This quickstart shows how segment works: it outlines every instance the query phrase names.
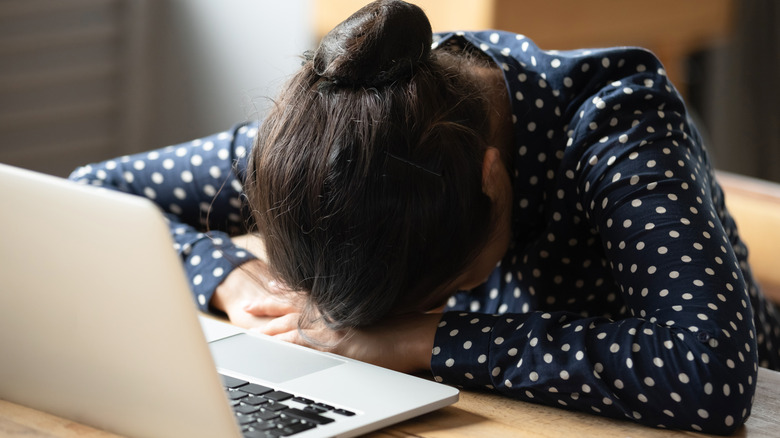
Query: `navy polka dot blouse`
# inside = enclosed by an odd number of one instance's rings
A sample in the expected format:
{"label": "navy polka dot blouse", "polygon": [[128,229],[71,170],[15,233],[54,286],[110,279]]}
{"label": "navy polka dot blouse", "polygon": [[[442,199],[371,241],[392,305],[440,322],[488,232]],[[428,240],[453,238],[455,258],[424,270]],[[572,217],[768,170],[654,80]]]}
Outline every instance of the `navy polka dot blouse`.
{"label": "navy polka dot blouse", "polygon": [[[434,46],[446,43],[471,44],[494,59],[505,74],[515,125],[513,245],[484,285],[452,296],[437,330],[431,365],[437,381],[472,388],[486,388],[518,399],[631,420],[655,427],[677,428],[723,434],[735,431],[749,415],[759,366],[780,369],[780,311],[763,297],[747,265],[747,251],[728,212],[700,136],[687,116],[685,105],[651,52],[630,48],[543,52],[523,35],[487,31],[436,35]],[[78,168],[71,178],[152,198],[165,211],[199,306],[205,311],[216,286],[235,266],[254,257],[231,244],[229,236],[245,232],[246,213],[241,200],[247,156],[258,128],[256,123],[238,125],[227,132],[185,144]]]}

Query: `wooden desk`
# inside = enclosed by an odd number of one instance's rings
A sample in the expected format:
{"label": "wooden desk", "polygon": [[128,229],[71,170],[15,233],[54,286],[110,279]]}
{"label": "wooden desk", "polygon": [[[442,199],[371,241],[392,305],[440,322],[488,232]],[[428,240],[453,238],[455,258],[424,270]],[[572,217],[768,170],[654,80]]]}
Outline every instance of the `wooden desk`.
{"label": "wooden desk", "polygon": [[[702,434],[654,429],[623,421],[512,400],[493,394],[463,391],[459,402],[449,407],[403,422],[368,435],[372,438],[407,437],[465,437],[495,438],[504,437],[562,437],[567,436],[608,438],[613,437],[654,438],[707,436]],[[118,438],[117,436],[31,409],[0,400],[0,436],[12,438]],[[752,438],[776,438],[780,432],[780,373],[760,368],[757,381],[758,387],[751,417],[747,422],[734,436]]]}

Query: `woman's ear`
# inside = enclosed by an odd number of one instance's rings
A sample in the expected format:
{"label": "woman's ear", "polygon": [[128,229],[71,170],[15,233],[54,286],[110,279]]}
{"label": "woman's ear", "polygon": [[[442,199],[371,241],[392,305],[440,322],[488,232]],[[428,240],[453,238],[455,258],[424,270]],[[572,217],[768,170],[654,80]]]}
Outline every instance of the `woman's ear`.
{"label": "woman's ear", "polygon": [[488,147],[485,152],[483,159],[482,174],[482,190],[494,203],[503,190],[502,180],[505,176],[505,172],[499,150],[494,147]]}

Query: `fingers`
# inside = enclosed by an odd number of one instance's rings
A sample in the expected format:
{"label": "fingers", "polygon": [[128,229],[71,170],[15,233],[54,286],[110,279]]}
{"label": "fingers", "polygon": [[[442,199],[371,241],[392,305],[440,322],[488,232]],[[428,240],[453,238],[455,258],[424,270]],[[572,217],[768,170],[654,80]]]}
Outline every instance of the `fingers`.
{"label": "fingers", "polygon": [[299,314],[289,314],[273,319],[262,326],[257,328],[256,331],[274,337],[279,340],[307,347],[312,347],[301,335],[299,329]]}
{"label": "fingers", "polygon": [[242,313],[238,314],[233,313],[230,317],[231,323],[242,328],[254,330],[258,330],[265,326],[269,322],[274,318],[269,317],[255,316],[246,313]]}
{"label": "fingers", "polygon": [[298,330],[295,330],[286,332],[275,335],[274,337],[278,339],[286,342],[308,347],[312,347],[302,339]]}
{"label": "fingers", "polygon": [[276,317],[291,313],[296,313],[300,312],[300,306],[293,302],[282,297],[258,295],[249,300],[244,302],[243,311],[256,316],[272,316]]}
{"label": "fingers", "polygon": [[[311,329],[303,330],[304,336],[299,326],[300,318],[300,314],[288,314],[281,317],[270,320],[261,328],[256,331],[274,337],[279,340],[319,350],[329,351],[326,342],[330,341],[332,333],[326,329]],[[309,341],[315,339],[315,346]],[[317,342],[322,342],[322,344],[317,344]]]}
{"label": "fingers", "polygon": [[287,314],[273,319],[267,322],[261,330],[262,333],[271,336],[275,336],[292,332],[297,333],[300,314],[298,313],[289,313]]}
{"label": "fingers", "polygon": [[249,296],[243,303],[243,311],[256,316],[282,316],[289,313],[295,313],[299,312],[303,304],[303,298],[301,295],[283,288],[275,280],[271,280],[257,285],[258,289],[253,294],[246,294]]}

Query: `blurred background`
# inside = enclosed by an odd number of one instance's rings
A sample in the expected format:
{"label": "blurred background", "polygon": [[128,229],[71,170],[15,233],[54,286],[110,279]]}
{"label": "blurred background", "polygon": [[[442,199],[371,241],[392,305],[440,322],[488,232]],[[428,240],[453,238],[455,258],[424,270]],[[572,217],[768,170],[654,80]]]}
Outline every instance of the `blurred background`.
{"label": "blurred background", "polygon": [[[181,142],[229,128],[234,122],[261,117],[286,79],[300,66],[302,52],[315,48],[324,33],[367,2],[357,0],[0,0],[0,162],[65,176],[78,165]],[[492,28],[524,33],[546,50],[617,45],[640,45],[655,51],[687,102],[708,143],[717,168],[780,182],[780,111],[778,107],[780,72],[780,2],[773,0],[587,0],[411,0],[426,9],[435,31]]]}

